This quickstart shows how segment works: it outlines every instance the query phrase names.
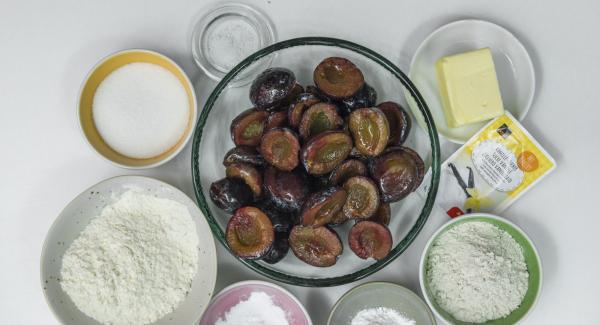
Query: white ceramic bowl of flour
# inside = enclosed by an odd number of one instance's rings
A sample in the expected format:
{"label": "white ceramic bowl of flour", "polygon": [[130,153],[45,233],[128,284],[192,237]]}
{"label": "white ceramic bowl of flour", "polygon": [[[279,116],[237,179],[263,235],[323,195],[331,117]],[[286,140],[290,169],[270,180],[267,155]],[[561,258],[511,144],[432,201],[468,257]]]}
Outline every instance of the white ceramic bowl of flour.
{"label": "white ceramic bowl of flour", "polygon": [[197,270],[191,282],[191,288],[173,312],[167,314],[152,324],[160,325],[173,324],[193,324],[197,322],[211,299],[216,279],[217,264],[215,244],[210,229],[204,217],[193,201],[182,192],[173,186],[151,178],[136,176],[120,176],[105,180],[85,190],[68,204],[57,218],[48,232],[42,251],[40,266],[42,287],[48,304],[58,320],[63,324],[92,325],[98,325],[99,322],[85,315],[74,303],[61,285],[61,270],[63,258],[68,249],[95,216],[99,215],[105,206],[111,205],[122,197],[124,193],[132,190],[145,195],[177,202],[185,206],[191,217],[198,239],[198,257]]}
{"label": "white ceramic bowl of flour", "polygon": [[474,213],[452,219],[435,232],[426,245],[421,258],[419,273],[420,286],[425,300],[437,317],[449,324],[511,325],[522,321],[533,309],[541,293],[542,279],[542,267],[538,252],[531,240],[523,230],[513,223],[503,218],[485,213]]}

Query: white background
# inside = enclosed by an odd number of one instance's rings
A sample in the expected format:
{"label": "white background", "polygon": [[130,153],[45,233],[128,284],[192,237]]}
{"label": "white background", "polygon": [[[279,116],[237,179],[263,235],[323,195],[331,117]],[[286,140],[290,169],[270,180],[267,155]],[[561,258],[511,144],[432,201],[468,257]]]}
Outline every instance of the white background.
{"label": "white background", "polygon": [[[461,18],[479,18],[491,20],[512,30],[529,50],[535,63],[538,85],[534,106],[524,121],[525,126],[558,161],[558,169],[503,214],[522,227],[538,246],[544,266],[544,282],[541,300],[525,324],[596,324],[600,322],[600,230],[600,215],[597,211],[600,161],[600,2],[596,0],[583,1],[448,1],[375,1],[261,0],[252,2],[272,18],[281,40],[299,36],[317,35],[344,38],[365,45],[389,58],[407,72],[408,62],[421,40],[439,25]],[[152,176],[177,186],[193,197],[191,180],[189,147],[175,159],[162,167],[142,172],[134,172],[110,166],[88,148],[79,131],[75,111],[78,90],[86,73],[100,58],[114,51],[129,48],[146,48],[159,51],[175,59],[196,82],[200,105],[214,86],[193,63],[189,42],[191,25],[198,14],[215,3],[206,1],[14,1],[0,0],[0,324],[56,324],[44,300],[39,278],[39,256],[46,231],[64,206],[81,191],[104,178],[124,174],[142,174]],[[418,292],[417,264],[425,241],[447,217],[436,212],[413,245],[387,268],[362,281],[387,280],[402,284]],[[315,324],[323,324],[333,303],[355,284],[323,289],[285,286],[298,296],[310,312]],[[235,281],[261,278],[237,262],[219,246],[219,276],[216,291]],[[451,152],[456,147],[445,144],[443,152]]]}

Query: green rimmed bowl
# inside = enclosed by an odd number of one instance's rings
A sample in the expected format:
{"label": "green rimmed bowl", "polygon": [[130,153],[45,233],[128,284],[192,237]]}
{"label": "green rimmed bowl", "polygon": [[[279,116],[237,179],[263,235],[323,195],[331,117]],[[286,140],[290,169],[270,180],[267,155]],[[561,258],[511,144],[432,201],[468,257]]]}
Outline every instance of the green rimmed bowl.
{"label": "green rimmed bowl", "polygon": [[350,59],[362,70],[368,83],[378,91],[378,102],[391,100],[405,105],[404,89],[418,102],[420,118],[426,121],[427,131],[417,127],[413,117],[413,127],[405,145],[416,150],[432,169],[432,177],[427,195],[422,197],[414,192],[399,203],[392,204],[392,220],[390,226],[395,246],[388,256],[380,261],[360,259],[353,254],[347,245],[348,225],[336,228],[344,244],[344,252],[335,265],[327,268],[319,268],[303,263],[290,252],[281,262],[271,265],[263,262],[238,259],[241,263],[263,275],[284,283],[305,286],[335,286],[359,280],[376,272],[391,262],[409,247],[426,222],[433,206],[439,181],[440,165],[439,140],[432,117],[420,94],[404,73],[390,61],[370,49],[345,40],[320,37],[303,37],[280,42],[267,47],[251,55],[235,67],[223,78],[210,95],[202,111],[193,136],[192,157],[192,168],[194,188],[198,204],[207,219],[216,238],[231,252],[227,244],[224,233],[230,214],[218,209],[209,198],[209,190],[211,183],[224,177],[225,171],[222,161],[226,152],[234,146],[229,131],[230,122],[241,112],[251,107],[249,96],[250,85],[237,88],[228,87],[237,75],[257,65],[262,65],[263,61],[273,59],[273,66],[286,67],[294,72],[299,83],[305,86],[313,84],[313,70],[322,59],[332,56],[340,56]]}
{"label": "green rimmed bowl", "polygon": [[[536,248],[526,233],[513,223],[503,218],[489,214],[481,213],[475,213],[458,217],[448,222],[435,232],[426,245],[420,261],[419,278],[421,289],[426,301],[429,306],[437,316],[449,324],[466,325],[478,324],[479,325],[508,325],[515,324],[523,320],[532,309],[537,301],[541,291],[542,281],[542,267],[540,258]],[[506,317],[481,323],[473,323],[460,321],[456,319],[438,305],[433,296],[427,283],[426,268],[428,261],[429,250],[434,242],[441,234],[458,225],[467,222],[486,222],[494,225],[505,231],[513,237],[522,248],[529,274],[528,289],[519,307]]]}

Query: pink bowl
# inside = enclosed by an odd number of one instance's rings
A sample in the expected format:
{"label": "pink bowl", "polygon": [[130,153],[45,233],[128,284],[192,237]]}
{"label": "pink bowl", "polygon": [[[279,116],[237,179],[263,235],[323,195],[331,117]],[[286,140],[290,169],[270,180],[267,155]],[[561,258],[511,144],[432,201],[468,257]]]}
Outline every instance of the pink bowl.
{"label": "pink bowl", "polygon": [[243,281],[235,283],[225,288],[218,294],[213,299],[201,318],[199,325],[214,325],[218,319],[224,316],[226,312],[243,300],[248,299],[251,293],[257,291],[264,292],[270,296],[275,304],[283,309],[286,313],[287,318],[290,325],[313,325],[307,312],[300,302],[290,292],[279,286],[265,281],[252,281]]}

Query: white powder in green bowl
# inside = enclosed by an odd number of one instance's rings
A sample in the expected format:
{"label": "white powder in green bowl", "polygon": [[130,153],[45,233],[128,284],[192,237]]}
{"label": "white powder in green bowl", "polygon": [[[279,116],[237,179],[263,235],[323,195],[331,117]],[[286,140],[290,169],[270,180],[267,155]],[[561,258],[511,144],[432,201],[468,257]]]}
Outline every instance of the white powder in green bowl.
{"label": "white powder in green bowl", "polygon": [[429,251],[426,273],[429,288],[437,304],[459,321],[479,323],[504,317],[519,307],[527,291],[529,275],[522,248],[512,236],[505,231],[494,225],[486,222],[463,222],[442,233],[433,243]]}

